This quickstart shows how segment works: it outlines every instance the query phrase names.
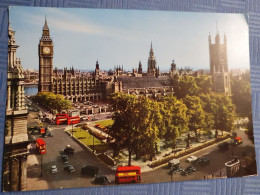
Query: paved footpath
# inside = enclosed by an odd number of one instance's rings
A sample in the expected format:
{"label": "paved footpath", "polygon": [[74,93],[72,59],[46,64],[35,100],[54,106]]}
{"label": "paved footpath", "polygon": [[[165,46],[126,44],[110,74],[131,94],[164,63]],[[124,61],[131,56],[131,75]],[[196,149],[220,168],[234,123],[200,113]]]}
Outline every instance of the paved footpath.
{"label": "paved footpath", "polygon": [[34,190],[42,190],[49,189],[49,186],[46,180],[41,179],[40,174],[41,169],[39,161],[36,155],[34,154],[30,154],[28,157],[27,163],[27,167],[31,167],[28,169],[27,176],[27,189]]}

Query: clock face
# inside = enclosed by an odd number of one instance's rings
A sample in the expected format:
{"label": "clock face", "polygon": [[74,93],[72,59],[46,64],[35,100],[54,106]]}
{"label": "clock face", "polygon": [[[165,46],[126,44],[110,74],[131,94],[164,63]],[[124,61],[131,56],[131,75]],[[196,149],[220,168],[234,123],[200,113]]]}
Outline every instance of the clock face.
{"label": "clock face", "polygon": [[48,47],[43,47],[43,53],[46,54],[50,54],[50,48]]}

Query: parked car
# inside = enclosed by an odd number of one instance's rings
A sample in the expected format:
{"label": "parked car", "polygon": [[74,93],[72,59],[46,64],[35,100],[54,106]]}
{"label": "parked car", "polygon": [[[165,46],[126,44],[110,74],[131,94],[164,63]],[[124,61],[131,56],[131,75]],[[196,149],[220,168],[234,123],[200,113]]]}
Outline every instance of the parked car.
{"label": "parked car", "polygon": [[193,164],[202,166],[206,166],[210,164],[210,160],[208,158],[204,157],[202,157],[198,158],[195,162],[194,160]]}
{"label": "parked car", "polygon": [[96,177],[95,178],[94,183],[97,184],[105,185],[109,183],[109,181],[107,177],[105,176],[98,176]]}
{"label": "parked car", "polygon": [[229,148],[229,143],[228,142],[224,142],[220,144],[219,143],[218,147],[220,151],[224,152],[228,150]]}
{"label": "parked car", "polygon": [[69,172],[74,172],[75,170],[75,168],[71,165],[67,165],[64,167],[64,171],[65,170]]}
{"label": "parked car", "polygon": [[67,155],[62,155],[62,159],[64,163],[69,163],[69,159]]}
{"label": "parked car", "polygon": [[74,154],[74,150],[70,145],[66,145],[65,150],[64,148],[64,153],[69,154]]}
{"label": "parked car", "polygon": [[197,157],[195,156],[191,156],[187,158],[186,161],[191,163],[192,162],[197,160]]}
{"label": "parked car", "polygon": [[98,167],[94,166],[87,165],[87,166],[81,168],[81,174],[88,175],[86,176],[92,177],[96,176],[99,170]]}
{"label": "parked car", "polygon": [[199,165],[202,166],[206,166],[210,164],[210,160],[208,158],[204,157],[202,158],[201,159]]}
{"label": "parked car", "polygon": [[51,173],[57,173],[58,171],[57,167],[58,166],[54,165],[52,166],[51,167]]}

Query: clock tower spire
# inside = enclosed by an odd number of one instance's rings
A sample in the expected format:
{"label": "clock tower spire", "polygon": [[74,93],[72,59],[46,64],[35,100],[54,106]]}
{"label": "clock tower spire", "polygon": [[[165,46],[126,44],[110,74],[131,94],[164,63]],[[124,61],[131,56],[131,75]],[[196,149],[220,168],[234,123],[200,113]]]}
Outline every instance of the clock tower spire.
{"label": "clock tower spire", "polygon": [[53,42],[50,36],[49,29],[46,17],[45,18],[45,22],[43,28],[42,36],[39,43],[38,47],[39,63],[39,79],[38,92],[51,91],[52,91],[51,86],[51,85],[53,78]]}

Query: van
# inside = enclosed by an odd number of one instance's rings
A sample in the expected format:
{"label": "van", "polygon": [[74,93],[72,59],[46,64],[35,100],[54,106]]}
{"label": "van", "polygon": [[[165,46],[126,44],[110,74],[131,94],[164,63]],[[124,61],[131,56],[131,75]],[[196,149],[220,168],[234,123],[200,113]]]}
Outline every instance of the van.
{"label": "van", "polygon": [[180,160],[178,159],[173,159],[168,162],[168,167],[171,168],[176,167],[180,165]]}

